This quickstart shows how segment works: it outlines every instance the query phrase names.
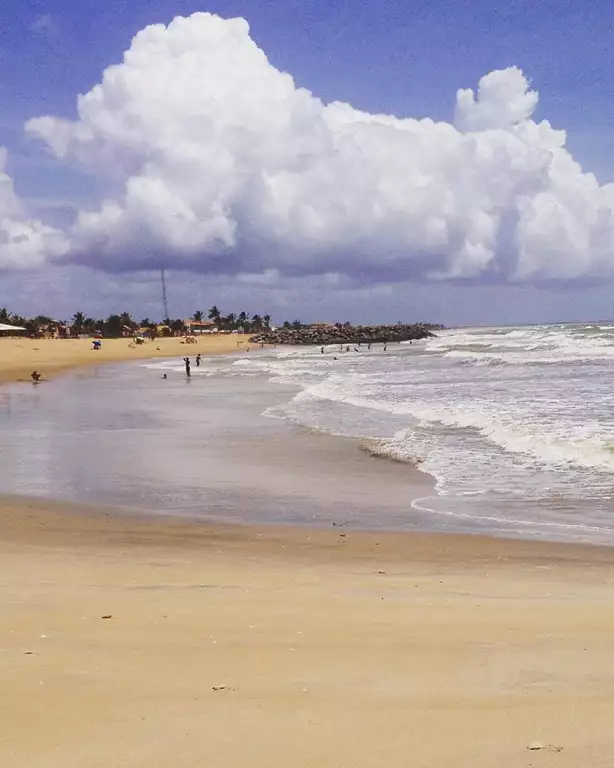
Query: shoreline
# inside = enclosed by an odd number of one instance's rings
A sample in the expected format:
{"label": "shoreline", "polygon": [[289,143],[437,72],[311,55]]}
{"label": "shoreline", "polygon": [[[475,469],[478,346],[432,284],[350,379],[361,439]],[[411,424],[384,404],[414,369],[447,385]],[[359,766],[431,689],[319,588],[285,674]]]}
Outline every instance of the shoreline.
{"label": "shoreline", "polygon": [[109,364],[160,358],[168,358],[188,356],[193,357],[199,353],[204,356],[223,354],[240,353],[244,351],[251,334],[213,334],[199,337],[197,344],[188,344],[180,337],[162,338],[146,342],[142,345],[130,347],[131,338],[111,339],[102,339],[102,350],[92,350],[92,339],[54,339],[0,338],[0,384],[15,382],[31,382],[30,373],[37,369],[46,380],[67,371]]}
{"label": "shoreline", "polygon": [[[270,515],[268,520],[257,514],[254,521],[237,510],[249,508],[244,479],[245,470],[239,476],[225,469],[237,461],[243,465],[243,459],[236,454],[222,449],[214,465],[214,473],[223,477],[222,486],[230,482],[236,487],[236,493],[228,491],[217,496],[213,507],[191,503],[186,508],[191,514],[182,517],[195,520],[201,517],[211,523],[247,525],[255,524],[273,526],[299,525],[305,530],[323,530],[329,521],[346,519],[344,515],[339,516],[335,508],[354,510],[350,494],[354,493],[354,501],[362,505],[366,494],[372,497],[372,504],[377,505],[379,498],[384,510],[389,509],[393,497],[400,511],[406,500],[409,505],[406,519],[397,513],[392,519],[386,519],[385,513],[379,526],[373,518],[365,520],[355,511],[353,519],[344,523],[351,531],[418,531],[427,535],[439,536],[449,526],[455,536],[490,537],[499,540],[522,542],[540,541],[535,537],[520,531],[490,530],[462,530],[453,524],[443,527],[435,512],[432,517],[426,508],[414,502],[421,502],[431,493],[435,494],[435,479],[428,473],[413,465],[386,458],[377,478],[386,495],[378,498],[366,479],[371,476],[369,467],[356,456],[360,453],[371,463],[383,461],[380,456],[369,457],[369,446],[359,439],[320,434],[303,427],[291,427],[290,443],[280,434],[281,442],[273,435],[256,443],[246,436],[244,456],[258,454],[259,469],[255,476],[251,471],[250,482],[256,482],[259,495],[268,494],[270,509],[292,508],[293,496],[287,495],[288,487],[280,480],[287,473],[296,480],[300,479],[303,496],[307,493],[317,500],[319,511],[312,519],[305,515],[300,507],[288,515],[289,520],[280,520],[279,513]],[[170,344],[160,344],[160,350],[151,350],[152,344],[136,349],[129,348],[125,339],[105,350],[107,359],[101,359],[102,353],[89,350],[90,340],[82,340],[77,349],[60,362],[66,372],[127,362],[137,362],[149,359],[172,359],[172,352],[176,356],[185,355],[187,348],[180,338],[166,339]],[[237,344],[241,337],[226,335],[204,339],[205,344],[189,345],[191,356],[198,351],[205,355],[238,353]],[[145,502],[115,499],[105,492],[94,497],[99,503],[113,505],[120,509],[137,509],[154,517],[164,514],[174,515],[174,511],[165,512],[161,507],[151,507]],[[61,492],[43,494],[42,498],[62,499],[71,504],[89,501],[83,493],[68,495]],[[37,492],[16,483],[0,488],[0,493],[23,493],[23,498],[38,497]],[[308,463],[318,475],[320,482],[307,485],[304,467]],[[275,468],[274,476],[281,474],[277,481],[264,484],[267,466]],[[334,477],[334,466],[344,479],[342,495]],[[48,344],[55,348],[73,344],[62,340],[51,340]],[[400,499],[398,483],[401,466],[405,478]],[[43,388],[50,402],[57,403],[57,395]],[[298,462],[288,461],[288,450],[293,455],[303,454]],[[330,516],[322,512],[325,499],[329,498]],[[250,400],[251,413],[257,414],[260,408]],[[216,389],[214,385],[211,403],[218,403]],[[570,546],[583,546],[586,542],[570,541]],[[609,543],[594,542],[594,546],[612,547]],[[2,345],[9,340],[0,340],[0,362],[2,359]],[[299,490],[296,503],[302,503]],[[136,359],[132,358],[132,352],[140,356]],[[260,501],[260,509],[268,505]],[[365,474],[365,482],[361,481],[361,474]],[[202,488],[207,494],[211,488]],[[57,381],[53,387],[62,386]],[[181,510],[175,512],[181,518]],[[209,450],[208,460],[213,456]],[[203,407],[212,407],[206,402]]]}
{"label": "shoreline", "polygon": [[610,609],[614,572],[614,549],[595,547],[429,534],[387,534],[202,524],[164,518],[125,517],[116,511],[2,497],[0,501],[0,568],[5,609],[0,617],[0,682],[5,706],[0,711],[0,754],[11,768],[64,768],[71,765],[173,768],[248,766],[255,768],[285,768],[291,753],[293,766],[380,768],[407,763],[408,753],[414,768],[492,768],[610,766],[613,752],[611,647],[614,640],[614,621]]}
{"label": "shoreline", "polygon": [[389,561],[433,563],[440,565],[465,566],[488,563],[499,564],[576,564],[614,567],[614,546],[603,544],[508,538],[485,534],[411,530],[403,531],[358,529],[332,523],[330,527],[292,524],[226,522],[212,518],[175,516],[164,513],[128,510],[109,506],[0,494],[0,542],[17,545],[103,548],[117,545],[124,546],[196,548],[224,545],[252,546],[290,558],[304,553],[327,554],[333,549],[336,556],[348,560],[367,557]]}

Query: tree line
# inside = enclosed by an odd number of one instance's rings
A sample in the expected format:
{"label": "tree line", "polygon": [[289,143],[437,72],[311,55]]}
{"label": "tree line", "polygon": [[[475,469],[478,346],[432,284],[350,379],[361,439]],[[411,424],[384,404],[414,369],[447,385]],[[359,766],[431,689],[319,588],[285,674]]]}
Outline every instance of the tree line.
{"label": "tree line", "polygon": [[[268,314],[261,315],[257,314],[250,315],[244,311],[237,313],[232,312],[225,314],[215,305],[208,310],[206,319],[211,320],[219,330],[230,331],[236,330],[246,333],[254,333],[269,329],[271,322],[271,316]],[[196,311],[191,318],[196,324],[205,320],[205,313],[201,311]]]}
{"label": "tree line", "polygon": [[190,323],[201,323],[207,319],[213,322],[213,326],[220,331],[240,331],[246,333],[257,333],[270,328],[271,318],[269,314],[250,314],[244,311],[224,313],[215,305],[206,312],[197,310],[189,320],[165,318],[161,324],[146,317],[138,323],[129,312],[109,315],[106,319],[95,319],[82,312],[76,312],[69,321],[57,321],[48,316],[41,315],[31,318],[25,318],[4,308],[0,308],[0,323],[24,327],[30,335],[39,335],[45,333],[54,325],[70,326],[72,335],[91,334],[100,334],[105,337],[117,337],[134,333],[140,329],[147,329],[157,332],[160,325],[165,326],[159,331],[163,334],[166,327],[171,334],[185,333]]}

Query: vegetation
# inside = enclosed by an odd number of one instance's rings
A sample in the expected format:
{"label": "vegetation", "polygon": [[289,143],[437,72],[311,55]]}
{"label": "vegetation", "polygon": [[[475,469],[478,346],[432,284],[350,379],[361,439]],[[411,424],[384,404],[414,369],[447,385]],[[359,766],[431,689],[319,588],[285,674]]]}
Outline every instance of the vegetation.
{"label": "vegetation", "polygon": [[[252,315],[244,311],[223,313],[217,305],[213,305],[207,312],[200,310],[195,311],[188,320],[165,318],[161,324],[147,317],[137,323],[129,312],[111,315],[105,319],[96,319],[89,317],[83,312],[77,312],[67,321],[59,321],[43,315],[32,318],[25,318],[9,311],[5,308],[0,308],[0,323],[25,327],[31,336],[41,336],[52,331],[54,327],[70,327],[70,336],[99,334],[105,337],[133,336],[139,329],[147,329],[154,335],[169,336],[185,332],[188,325],[212,321],[214,327],[220,331],[229,332],[234,331],[251,334],[261,334],[271,331],[271,316],[267,314],[261,315],[256,313]],[[311,328],[297,319],[284,322],[282,328],[286,330],[299,331]],[[333,327],[337,329],[348,329],[352,327],[349,322],[335,323]],[[418,324],[429,330],[439,329],[444,327],[427,323]]]}
{"label": "vegetation", "polygon": [[207,318],[215,323],[215,326],[222,331],[232,331],[234,330],[245,333],[253,333],[262,331],[270,328],[271,317],[268,313],[264,315],[254,314],[251,316],[244,311],[237,313],[232,312],[225,314],[215,305],[208,310]]}
{"label": "vegetation", "polygon": [[99,334],[105,337],[131,336],[140,329],[147,329],[158,335],[173,335],[185,332],[190,322],[202,324],[207,318],[213,321],[219,331],[236,331],[248,333],[260,332],[270,329],[271,316],[267,314],[263,315],[255,314],[251,317],[246,311],[224,314],[217,306],[213,306],[207,314],[201,310],[195,311],[188,322],[181,319],[165,318],[161,325],[147,317],[137,323],[129,313],[113,314],[105,319],[95,319],[80,311],[74,313],[70,320],[55,320],[51,317],[40,315],[34,318],[25,318],[0,307],[0,323],[25,327],[31,336],[41,336],[49,332],[55,327],[70,327],[70,335],[75,336],[84,334],[89,335]]}

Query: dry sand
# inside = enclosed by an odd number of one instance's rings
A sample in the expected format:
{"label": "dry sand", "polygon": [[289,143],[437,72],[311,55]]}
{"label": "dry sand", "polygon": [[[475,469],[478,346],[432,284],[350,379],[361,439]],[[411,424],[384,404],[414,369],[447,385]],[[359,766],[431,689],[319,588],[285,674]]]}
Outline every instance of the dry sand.
{"label": "dry sand", "polygon": [[165,519],[122,518],[111,512],[0,498],[0,555],[2,607],[0,618],[0,765],[12,768],[195,768],[392,768],[590,767],[614,765],[614,691],[612,590],[614,586],[614,550],[455,536],[360,534],[337,528],[328,531],[210,526]]}
{"label": "dry sand", "polygon": [[199,337],[197,344],[186,344],[184,339],[178,338],[157,339],[139,346],[131,345],[131,339],[104,339],[101,351],[92,350],[92,339],[62,340],[58,339],[0,338],[0,381],[30,380],[30,373],[36,369],[46,378],[70,368],[157,357],[166,358],[176,356],[194,356],[198,353],[205,354],[225,353],[243,351],[248,347],[248,335],[222,334]]}

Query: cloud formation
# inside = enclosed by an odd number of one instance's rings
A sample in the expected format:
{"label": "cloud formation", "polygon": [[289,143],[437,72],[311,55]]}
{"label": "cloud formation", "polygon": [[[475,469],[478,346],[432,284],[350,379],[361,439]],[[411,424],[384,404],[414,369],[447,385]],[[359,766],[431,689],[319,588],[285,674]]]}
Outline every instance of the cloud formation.
{"label": "cloud formation", "polygon": [[587,280],[614,276],[614,185],[600,186],[592,174],[584,173],[565,148],[565,133],[532,118],[539,97],[517,67],[491,73],[482,78],[476,91],[458,91],[454,124],[364,113],[343,102],[325,104],[272,65],[250,36],[247,21],[201,13],[148,27],[136,35],[121,64],[107,68],[100,84],[78,99],[78,119],[72,122],[48,115],[28,121],[27,134],[43,141],[56,156],[106,180],[115,193],[93,210],[81,210],[68,234],[70,247],[51,256],[115,272],[166,266],[227,275],[246,273],[287,276],[340,274],[359,282],[448,279],[494,282]]}
{"label": "cloud formation", "polygon": [[0,270],[9,269],[29,269],[41,266],[47,259],[61,258],[67,251],[67,242],[63,233],[29,216],[15,192],[12,178],[5,172],[8,156],[5,147],[0,147]]}

